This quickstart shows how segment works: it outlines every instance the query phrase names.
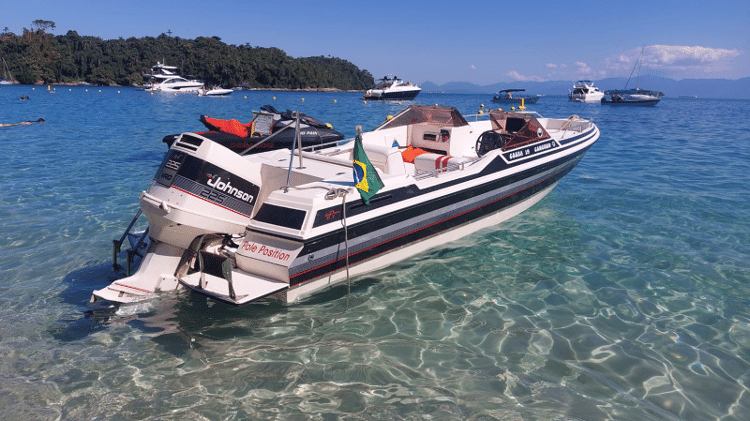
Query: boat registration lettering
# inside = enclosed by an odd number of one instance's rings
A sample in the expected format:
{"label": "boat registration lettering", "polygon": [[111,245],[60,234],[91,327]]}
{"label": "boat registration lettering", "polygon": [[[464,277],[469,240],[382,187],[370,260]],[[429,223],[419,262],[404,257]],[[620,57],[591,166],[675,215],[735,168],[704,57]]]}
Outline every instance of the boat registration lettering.
{"label": "boat registration lettering", "polygon": [[247,257],[263,257],[265,258],[260,260],[272,261],[278,263],[286,263],[290,261],[291,255],[284,250],[253,242],[244,242],[240,247],[240,249],[251,254]]}
{"label": "boat registration lettering", "polygon": [[531,146],[518,150],[509,153],[506,156],[509,161],[525,157],[551,149],[556,147],[555,141],[548,141],[537,145]]}
{"label": "boat registration lettering", "polygon": [[545,142],[545,143],[538,145],[534,146],[533,150],[535,153],[538,152],[546,150],[551,148],[555,146],[554,145],[552,142]]}

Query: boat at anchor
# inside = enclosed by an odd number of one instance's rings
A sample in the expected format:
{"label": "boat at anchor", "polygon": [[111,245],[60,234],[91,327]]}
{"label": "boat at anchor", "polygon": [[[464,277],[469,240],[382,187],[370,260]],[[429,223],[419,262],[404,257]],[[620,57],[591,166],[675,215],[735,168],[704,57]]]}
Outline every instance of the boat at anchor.
{"label": "boat at anchor", "polygon": [[589,80],[579,80],[573,84],[573,90],[568,93],[569,101],[576,102],[599,102],[605,94],[597,87],[595,87],[593,82]]}
{"label": "boat at anchor", "polygon": [[660,101],[660,93],[647,90],[636,89],[622,90],[616,90],[606,91],[604,96],[601,100],[601,105],[624,106],[637,106],[639,107],[654,106]]}
{"label": "boat at anchor", "polygon": [[204,85],[199,92],[199,95],[203,96],[216,97],[223,97],[232,93],[234,93],[232,89],[223,88],[219,86],[214,86],[207,89]]}
{"label": "boat at anchor", "polygon": [[165,92],[174,93],[178,92],[199,93],[204,87],[204,82],[199,80],[189,79],[183,77],[177,74],[175,66],[168,66],[162,63],[158,62],[155,66],[152,66],[151,73],[144,73],[142,76],[146,82],[141,89],[151,92]]}
{"label": "boat at anchor", "polygon": [[183,133],[167,153],[148,190],[140,195],[140,209],[149,221],[148,231],[140,236],[138,247],[148,238],[147,250],[136,273],[93,292],[92,300],[103,299],[118,303],[142,301],[162,292],[184,288],[236,306],[270,298],[289,303],[432,248],[509,219],[539,202],[570,172],[599,138],[599,129],[590,121],[574,116],[567,118],[545,118],[535,113],[497,111],[465,117],[452,107],[411,105],[367,133],[357,129],[357,137],[349,143],[299,149],[275,150],[249,155],[240,155],[197,133]]}
{"label": "boat at anchor", "polygon": [[492,101],[496,103],[509,104],[520,104],[522,99],[525,104],[536,104],[541,95],[533,95],[517,94],[520,92],[525,92],[525,89],[505,89],[500,91],[493,97]]}
{"label": "boat at anchor", "polygon": [[[635,106],[640,107],[655,106],[664,94],[661,92],[642,89],[638,87],[640,76],[640,67],[642,63],[643,55],[646,46],[644,46],[638,59],[635,64],[627,81],[623,90],[611,90],[605,91],[601,101],[601,105],[622,106]],[[629,83],[632,75],[638,67],[638,75],[636,88],[626,89]]]}
{"label": "boat at anchor", "polygon": [[362,99],[383,100],[412,100],[421,92],[421,88],[417,85],[402,80],[395,76],[388,75],[379,80],[379,83],[373,88],[366,91]]}

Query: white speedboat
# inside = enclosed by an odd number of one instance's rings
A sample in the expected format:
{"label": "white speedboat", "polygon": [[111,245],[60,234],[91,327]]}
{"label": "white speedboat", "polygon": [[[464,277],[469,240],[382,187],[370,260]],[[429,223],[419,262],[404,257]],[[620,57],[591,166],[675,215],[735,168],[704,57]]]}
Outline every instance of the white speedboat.
{"label": "white speedboat", "polygon": [[372,130],[343,145],[337,143],[323,149],[277,150],[242,156],[196,133],[185,133],[171,146],[147,191],[140,194],[140,209],[148,219],[150,244],[137,272],[93,293],[92,298],[124,303],[147,299],[160,292],[184,288],[236,305],[272,298],[288,303],[429,249],[509,219],[543,199],[599,139],[599,129],[590,121],[573,116],[561,119],[544,118],[536,114],[495,111],[465,119],[454,107],[412,105]]}
{"label": "white speedboat", "polygon": [[207,90],[204,86],[200,91],[200,95],[205,96],[217,96],[222,97],[230,94],[234,91],[231,89],[222,88],[218,86],[215,86]]}
{"label": "white speedboat", "polygon": [[579,80],[573,84],[573,90],[569,94],[569,100],[576,102],[600,102],[604,94],[598,87],[595,87],[593,82],[589,80]]}
{"label": "white speedboat", "polygon": [[182,92],[199,93],[204,87],[203,81],[187,79],[177,74],[175,66],[170,66],[157,62],[157,64],[151,68],[151,73],[144,73],[143,76],[147,82],[143,87],[144,90],[149,91],[175,92]]}
{"label": "white speedboat", "polygon": [[373,89],[367,90],[363,98],[365,99],[382,100],[410,100],[415,98],[421,90],[420,87],[410,82],[404,82],[395,76],[389,75],[379,80],[379,82]]}

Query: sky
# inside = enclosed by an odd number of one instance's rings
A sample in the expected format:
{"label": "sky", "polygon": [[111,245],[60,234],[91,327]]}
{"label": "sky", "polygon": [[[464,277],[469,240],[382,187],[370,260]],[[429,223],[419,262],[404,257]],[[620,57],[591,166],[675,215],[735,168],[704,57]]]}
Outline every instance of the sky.
{"label": "sky", "polygon": [[82,36],[95,36],[104,39],[155,37],[165,33],[185,39],[216,36],[228,44],[279,48],[292,57],[329,56],[344,59],[369,72],[377,79],[389,74],[417,83],[467,82],[483,86],[499,82],[552,81],[628,77],[641,56],[640,74],[679,80],[713,78],[738,79],[750,76],[750,0],[725,0],[713,2],[702,0],[515,1],[495,0],[472,2],[433,0],[371,1],[367,0],[197,1],[28,0],[6,2],[0,14],[0,26],[19,35],[37,19],[55,22],[56,27],[48,33],[64,35],[72,29]]}

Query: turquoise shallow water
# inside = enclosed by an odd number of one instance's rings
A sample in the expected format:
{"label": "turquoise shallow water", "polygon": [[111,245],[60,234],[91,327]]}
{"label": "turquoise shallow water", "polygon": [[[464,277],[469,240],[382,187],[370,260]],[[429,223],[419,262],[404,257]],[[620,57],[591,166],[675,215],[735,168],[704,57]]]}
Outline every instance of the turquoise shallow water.
{"label": "turquoise shallow water", "polygon": [[[260,419],[611,420],[750,420],[750,119],[750,101],[666,98],[652,109],[609,108],[596,104],[569,104],[564,97],[544,97],[532,108],[549,117],[592,116],[602,132],[601,139],[550,195],[528,211],[502,225],[391,266],[355,282],[349,296],[345,287],[325,292],[296,305],[227,306],[187,292],[167,294],[149,303],[90,313],[89,293],[123,274],[111,268],[111,241],[119,236],[138,208],[138,194],[148,186],[165,151],[163,135],[202,128],[198,115],[247,120],[264,104],[299,110],[330,123],[350,137],[358,123],[368,130],[406,104],[363,102],[358,94],[263,92],[237,92],[226,98],[154,95],[128,88],[57,88],[53,95],[44,87],[1,87],[2,123],[45,118],[45,124],[0,128],[2,150],[0,215],[0,419],[71,420],[85,419],[222,420]],[[478,111],[492,96],[419,94],[417,103],[451,105],[468,114]]]}

